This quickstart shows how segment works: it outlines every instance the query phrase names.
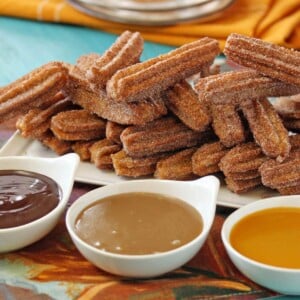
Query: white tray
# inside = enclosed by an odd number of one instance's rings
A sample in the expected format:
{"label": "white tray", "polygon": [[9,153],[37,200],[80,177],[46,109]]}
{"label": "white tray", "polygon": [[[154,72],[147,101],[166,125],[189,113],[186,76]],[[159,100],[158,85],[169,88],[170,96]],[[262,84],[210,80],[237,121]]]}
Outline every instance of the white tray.
{"label": "white tray", "polygon": [[[56,157],[57,155],[37,141],[23,138],[17,131],[14,134],[0,150],[0,156],[26,156],[49,157]],[[279,194],[266,188],[260,187],[250,192],[240,195],[231,192],[222,184],[217,201],[218,205],[237,208],[245,205],[256,200],[268,197],[278,196]],[[99,185],[106,185],[132,179],[118,176],[112,171],[106,171],[98,169],[91,163],[87,162],[80,162],[79,167],[76,173],[75,180],[81,182]]]}

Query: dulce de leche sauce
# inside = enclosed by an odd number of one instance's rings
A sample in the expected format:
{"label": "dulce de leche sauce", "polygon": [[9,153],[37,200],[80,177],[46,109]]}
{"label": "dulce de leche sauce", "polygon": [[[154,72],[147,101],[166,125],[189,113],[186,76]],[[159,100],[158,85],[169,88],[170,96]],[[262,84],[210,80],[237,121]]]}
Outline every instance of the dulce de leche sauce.
{"label": "dulce de leche sauce", "polygon": [[44,175],[32,172],[19,170],[0,170],[0,228],[8,228],[26,224],[40,218],[48,213],[58,205],[60,199],[61,193],[60,189],[56,182]]}
{"label": "dulce de leche sauce", "polygon": [[189,242],[199,235],[203,228],[203,224],[202,217],[195,208],[180,199],[154,193],[133,192],[110,196],[101,200],[97,201],[89,206],[80,213],[75,224],[75,230],[80,238],[92,246],[105,251],[121,254],[139,255],[156,253],[168,251],[179,247]]}

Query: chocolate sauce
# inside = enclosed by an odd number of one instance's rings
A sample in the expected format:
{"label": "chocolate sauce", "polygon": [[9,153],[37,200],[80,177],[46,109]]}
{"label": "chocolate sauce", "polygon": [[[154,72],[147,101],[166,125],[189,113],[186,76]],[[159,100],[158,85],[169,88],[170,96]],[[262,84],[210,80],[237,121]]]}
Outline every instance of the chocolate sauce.
{"label": "chocolate sauce", "polygon": [[61,190],[57,183],[50,178],[41,174],[22,170],[0,170],[0,228],[8,228],[23,225],[40,218],[48,213],[58,205],[61,195]]}

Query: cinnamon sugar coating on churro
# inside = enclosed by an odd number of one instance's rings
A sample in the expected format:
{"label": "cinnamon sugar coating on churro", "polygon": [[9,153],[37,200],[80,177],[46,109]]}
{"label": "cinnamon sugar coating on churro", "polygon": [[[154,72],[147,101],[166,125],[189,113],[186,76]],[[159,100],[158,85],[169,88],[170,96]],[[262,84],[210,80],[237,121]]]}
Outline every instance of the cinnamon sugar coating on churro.
{"label": "cinnamon sugar coating on churro", "polygon": [[236,180],[230,177],[226,177],[225,180],[226,184],[228,189],[235,193],[240,194],[242,194],[248,192],[261,185],[261,178],[259,177],[248,179],[246,179]]}
{"label": "cinnamon sugar coating on churro", "polygon": [[36,138],[38,137],[49,129],[51,124],[51,118],[58,113],[62,111],[68,110],[74,108],[74,104],[67,98],[64,98],[45,109],[40,109],[38,108],[30,110],[29,112],[19,118],[16,123],[16,127],[20,132],[23,137],[27,137]]}
{"label": "cinnamon sugar coating on churro", "polygon": [[106,138],[112,142],[116,144],[122,144],[121,141],[120,136],[122,132],[126,127],[126,126],[121,125],[117,123],[111,121],[107,121],[106,126]]}
{"label": "cinnamon sugar coating on churro", "polygon": [[300,185],[300,159],[299,155],[297,156],[293,156],[289,157],[285,162],[279,163],[274,160],[270,160],[266,162],[261,166],[260,171],[261,176],[263,184],[270,187],[274,189],[278,189],[283,188],[298,186]]}
{"label": "cinnamon sugar coating on churro", "polygon": [[171,88],[165,92],[166,97],[165,99],[167,108],[175,114],[185,125],[194,130],[199,131],[203,131],[207,129],[211,121],[210,113],[205,103],[198,100],[198,96],[192,88],[186,81],[182,81]]}
{"label": "cinnamon sugar coating on churro", "polygon": [[262,150],[266,155],[270,157],[275,158],[279,161],[285,160],[288,156],[290,151],[290,144],[289,140],[288,133],[281,120],[271,103],[267,99],[263,98],[264,99],[250,99],[241,103],[240,106],[249,124],[249,126],[256,142],[261,146]]}
{"label": "cinnamon sugar coating on churro", "polygon": [[292,186],[282,187],[277,188],[278,192],[282,195],[299,195],[300,193],[300,184],[296,186]]}
{"label": "cinnamon sugar coating on churro", "polygon": [[37,138],[41,143],[54,152],[59,155],[63,155],[64,154],[72,151],[71,146],[72,148],[72,142],[59,139],[53,134],[51,130],[49,130],[47,131]]}
{"label": "cinnamon sugar coating on churro", "polygon": [[245,129],[242,121],[238,113],[235,105],[229,103],[224,104],[220,105],[220,104],[211,103],[209,106],[211,112],[212,118],[212,126],[216,134],[219,138],[222,144],[228,147],[232,147],[245,141],[247,136],[247,133]]}
{"label": "cinnamon sugar coating on churro", "polygon": [[129,126],[121,133],[121,139],[124,150],[128,155],[135,157],[142,157],[152,155],[156,153],[179,150],[179,149],[188,148],[204,143],[213,134],[210,132],[201,132],[193,131],[174,117],[165,117],[146,124],[142,126]]}
{"label": "cinnamon sugar coating on churro", "polygon": [[154,173],[154,177],[160,179],[181,180],[189,180],[194,178],[197,176],[193,173],[192,164],[192,157],[196,150],[196,148],[188,148],[190,149],[185,149],[177,152],[159,160],[156,166],[156,169]]}
{"label": "cinnamon sugar coating on churro", "polygon": [[76,141],[72,143],[71,147],[74,152],[79,155],[81,161],[90,161],[91,157],[91,154],[89,148],[98,140],[93,140],[83,141],[79,140],[81,141]]}
{"label": "cinnamon sugar coating on churro", "polygon": [[57,138],[64,140],[76,141],[79,140],[88,140],[100,138],[105,138],[105,131],[106,121],[92,114],[85,110],[81,109],[82,110],[72,110],[61,112],[54,116],[51,120],[51,129]]}
{"label": "cinnamon sugar coating on churro", "polygon": [[[101,58],[101,55],[97,53],[88,53],[90,54],[85,54],[80,56],[76,61],[76,67],[80,69],[81,71],[85,73],[95,62],[96,61]],[[72,67],[71,65],[70,67]]]}
{"label": "cinnamon sugar coating on churro", "polygon": [[263,184],[271,188],[276,189],[281,193],[288,194],[293,191],[297,191],[300,184],[300,135],[298,134],[290,137],[292,147],[291,152],[288,158],[284,162],[279,162],[274,159],[270,159],[263,163],[259,169],[262,179]]}
{"label": "cinnamon sugar coating on churro", "polygon": [[216,56],[220,51],[217,40],[209,38],[203,38],[194,42],[182,46],[170,52],[151,59],[144,62],[138,63],[123,69],[116,72],[108,82],[106,87],[109,96],[116,101],[135,101],[151,97],[170,87],[176,83],[188,77],[201,71],[204,66],[212,63]]}
{"label": "cinnamon sugar coating on churro", "polygon": [[167,110],[161,97],[151,99],[149,98],[142,101],[129,103],[113,101],[107,97],[105,91],[96,89],[93,86],[85,77],[83,71],[76,67],[70,69],[70,79],[63,92],[70,97],[73,101],[87,110],[105,119],[124,125],[138,125],[147,123],[166,114]]}
{"label": "cinnamon sugar coating on churro", "polygon": [[121,145],[118,145],[112,142],[105,138],[101,140],[94,143],[93,144],[89,149],[91,156],[91,162],[93,162],[97,168],[102,169],[113,169],[113,164],[111,156],[112,154],[116,153],[121,150]]}
{"label": "cinnamon sugar coating on churro", "polygon": [[193,173],[199,176],[205,176],[211,174],[216,173],[220,171],[219,162],[225,155],[229,150],[228,148],[223,145],[220,141],[216,141],[218,142],[208,143],[203,145],[199,148],[195,152],[192,157],[192,167]]}
{"label": "cinnamon sugar coating on churro", "polygon": [[259,171],[259,167],[268,159],[262,152],[261,148],[257,144],[253,142],[249,142],[244,144],[238,145],[228,151],[221,159],[219,164],[220,170],[224,173],[227,186],[233,192],[241,194],[251,190],[257,186],[261,185],[261,180]]}
{"label": "cinnamon sugar coating on churro", "polygon": [[104,88],[107,82],[115,72],[123,68],[131,65],[138,62],[140,58],[141,54],[143,50],[143,38],[139,32],[135,32],[125,31],[119,36],[115,42],[101,57],[97,58],[87,71],[87,78],[93,83],[100,88]]}
{"label": "cinnamon sugar coating on churro", "polygon": [[151,175],[153,174],[156,168],[156,165],[159,160],[167,155],[166,153],[155,154],[147,157],[135,158],[131,157],[123,150],[111,155],[113,166],[115,171],[118,176],[137,177]]}
{"label": "cinnamon sugar coating on churro", "polygon": [[219,167],[226,177],[230,177],[236,179],[247,179],[259,177],[258,169],[268,158],[264,155],[261,148],[254,142],[249,142],[236,146],[228,151],[220,160]]}
{"label": "cinnamon sugar coating on churro", "polygon": [[254,98],[288,96],[300,93],[299,87],[266,77],[253,70],[240,70],[236,71],[232,71],[211,76],[200,79],[194,87],[198,91],[200,99],[206,101],[207,103],[226,104],[224,103],[238,104],[246,100]]}
{"label": "cinnamon sugar coating on churro", "polygon": [[259,39],[235,33],[228,36],[224,50],[224,52],[227,58],[240,65],[254,69],[261,73],[273,78],[292,84],[300,86],[300,52],[292,49],[288,49]]}
{"label": "cinnamon sugar coating on churro", "polygon": [[0,120],[5,120],[26,112],[33,108],[45,107],[47,102],[51,99],[50,104],[54,97],[66,83],[68,76],[68,72],[61,62],[51,62],[40,67],[23,76],[23,77],[0,89]]}

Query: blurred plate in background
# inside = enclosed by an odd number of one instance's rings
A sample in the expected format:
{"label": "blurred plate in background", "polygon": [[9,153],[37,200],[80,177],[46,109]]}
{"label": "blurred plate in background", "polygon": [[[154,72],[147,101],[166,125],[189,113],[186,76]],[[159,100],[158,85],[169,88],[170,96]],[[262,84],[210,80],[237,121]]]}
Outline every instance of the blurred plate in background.
{"label": "blurred plate in background", "polygon": [[94,5],[114,9],[121,9],[130,10],[145,11],[150,10],[154,11],[165,10],[173,10],[191,6],[200,5],[207,2],[211,2],[213,0],[81,0],[80,2],[84,4],[90,5]]}
{"label": "blurred plate in background", "polygon": [[200,20],[208,17],[212,17],[226,8],[233,3],[233,0],[190,0],[174,1],[170,0],[160,1],[156,0],[152,1],[146,0],[115,0],[111,1],[89,0],[68,0],[69,3],[75,8],[85,13],[95,17],[122,23],[153,26],[158,25],[169,25],[198,19]]}

